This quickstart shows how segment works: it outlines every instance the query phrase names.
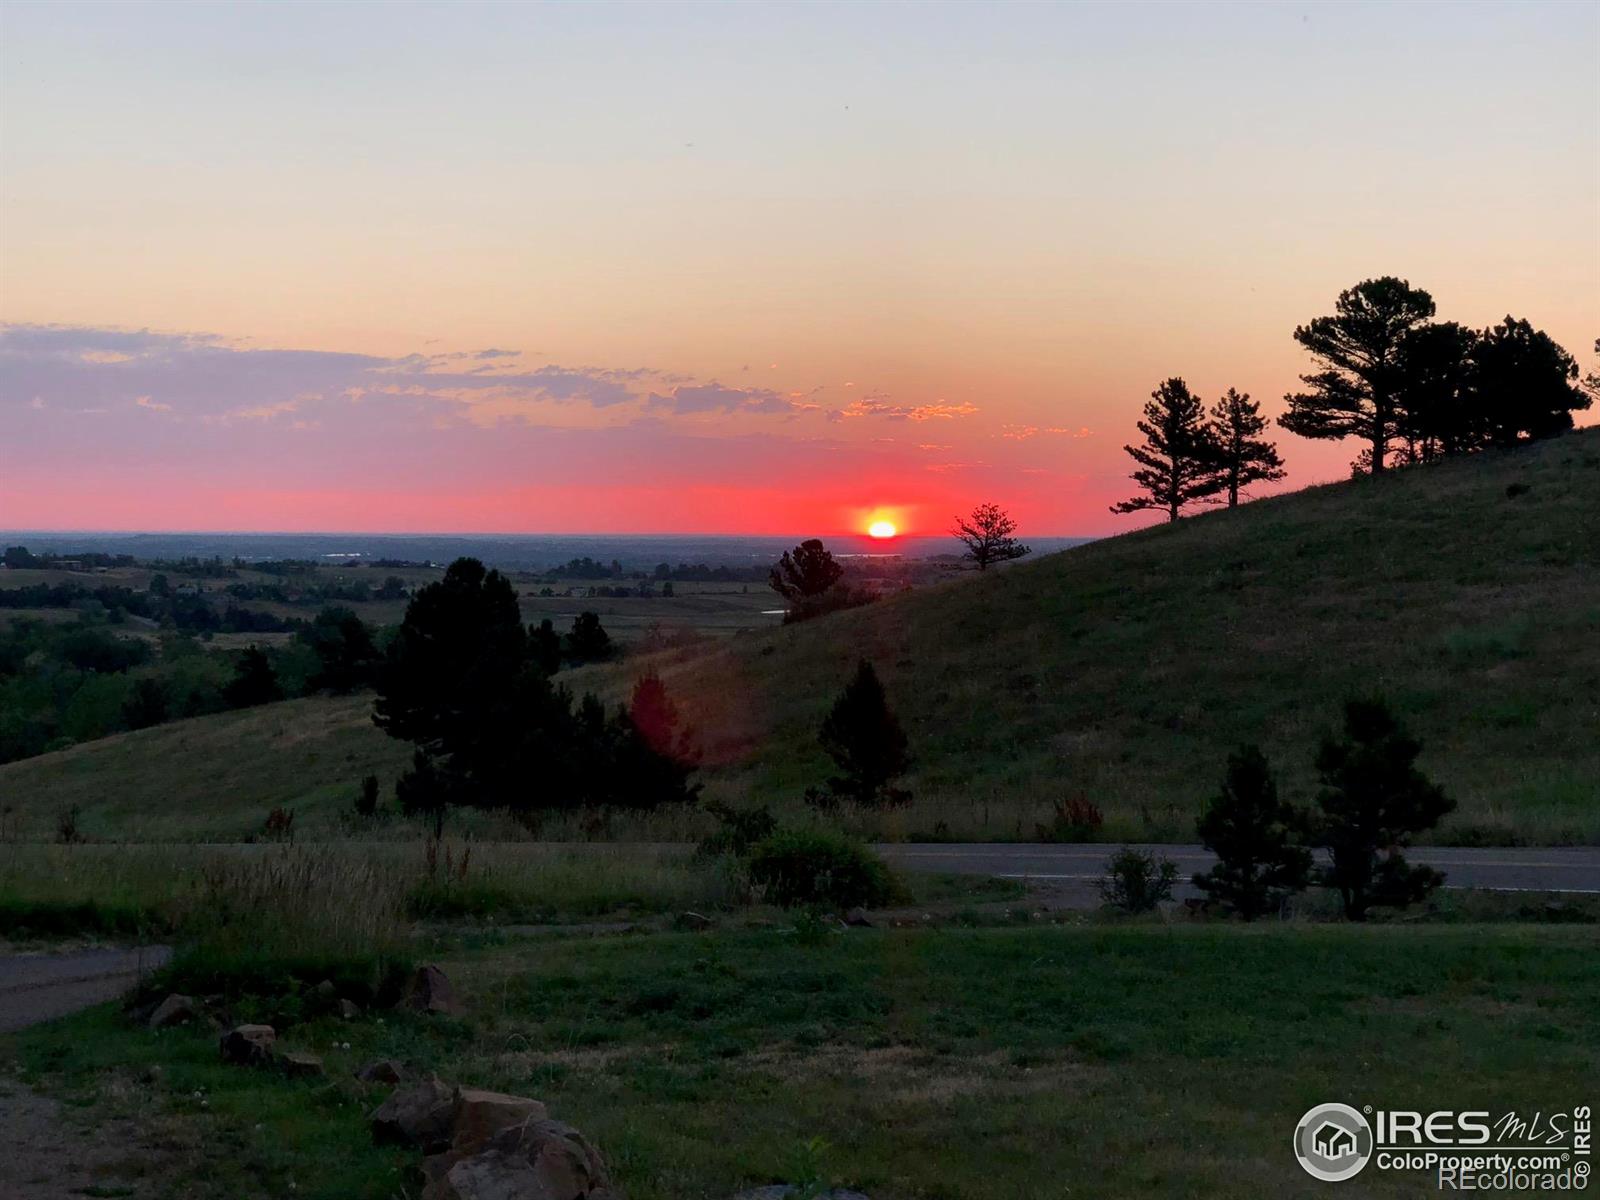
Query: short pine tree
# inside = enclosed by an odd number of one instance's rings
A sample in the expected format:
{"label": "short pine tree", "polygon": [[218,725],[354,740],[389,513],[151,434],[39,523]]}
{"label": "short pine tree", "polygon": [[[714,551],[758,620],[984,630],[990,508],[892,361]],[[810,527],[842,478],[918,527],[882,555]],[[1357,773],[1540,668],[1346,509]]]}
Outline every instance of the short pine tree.
{"label": "short pine tree", "polygon": [[1400,852],[1414,834],[1432,828],[1457,805],[1413,765],[1422,745],[1409,736],[1383,701],[1355,699],[1345,704],[1343,738],[1325,738],[1315,761],[1324,783],[1318,798],[1320,812],[1313,843],[1330,851],[1331,864],[1317,872],[1316,883],[1340,891],[1347,919],[1363,921],[1372,906],[1402,907],[1423,899],[1443,882],[1444,875],[1428,867],[1409,865]]}
{"label": "short pine tree", "polygon": [[1165,380],[1153,393],[1136,428],[1145,435],[1144,445],[1123,447],[1139,466],[1130,477],[1145,493],[1116,504],[1110,511],[1121,514],[1144,510],[1166,511],[1169,521],[1177,521],[1183,508],[1191,503],[1211,498],[1222,488],[1213,444],[1202,401],[1191,393],[1181,377]]}
{"label": "short pine tree", "polygon": [[1298,841],[1305,831],[1306,817],[1293,806],[1280,800],[1268,761],[1257,746],[1245,745],[1230,757],[1221,790],[1196,824],[1200,840],[1217,855],[1218,863],[1207,872],[1194,875],[1193,884],[1249,921],[1277,909],[1287,894],[1305,889],[1312,866],[1311,853]]}
{"label": "short pine tree", "polygon": [[869,661],[860,660],[855,676],[838,698],[820,728],[819,741],[841,773],[827,781],[833,796],[866,805],[903,804],[910,795],[889,785],[909,768],[907,737],[888,705],[882,684]]}
{"label": "short pine tree", "polygon": [[1214,445],[1222,490],[1226,492],[1228,508],[1237,507],[1244,489],[1257,482],[1273,482],[1284,478],[1283,462],[1274,444],[1259,437],[1268,424],[1261,415],[1258,403],[1230,388],[1211,410],[1210,437]]}

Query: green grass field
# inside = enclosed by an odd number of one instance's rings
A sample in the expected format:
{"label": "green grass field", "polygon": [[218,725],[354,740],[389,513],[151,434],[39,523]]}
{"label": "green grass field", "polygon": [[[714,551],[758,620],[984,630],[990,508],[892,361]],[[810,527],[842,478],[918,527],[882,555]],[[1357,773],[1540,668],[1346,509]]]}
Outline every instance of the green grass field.
{"label": "green grass field", "polygon": [[[1330,1100],[1427,1111],[1469,1096],[1474,1106],[1542,1111],[1580,1101],[1600,1073],[1600,972],[1587,931],[1506,927],[1194,926],[1138,925],[854,931],[806,945],[785,929],[596,938],[547,937],[447,949],[440,960],[470,1002],[465,1018],[320,1021],[289,1030],[284,1042],[323,1054],[332,1078],[307,1084],[218,1064],[208,1032],[132,1030],[108,1007],[0,1042],[28,1079],[73,1100],[84,1123],[132,1116],[151,1139],[125,1166],[164,1196],[287,1196],[386,1199],[399,1193],[412,1157],[370,1147],[362,1118],[383,1093],[356,1084],[350,1072],[367,1058],[390,1055],[449,1078],[538,1097],[601,1145],[630,1200],[721,1200],[742,1186],[813,1179],[855,1185],[877,1200],[1054,1200],[1058,1197],[1319,1196],[1326,1189],[1303,1174],[1288,1150],[1295,1119],[1312,1104]],[[1429,1185],[1419,1176],[1368,1172],[1340,1194],[1412,1197]],[[151,1064],[165,1072],[154,1086],[138,1082]]]}
{"label": "green grass field", "polygon": [[[1290,794],[1307,800],[1315,786],[1310,756],[1345,695],[1384,693],[1426,743],[1421,763],[1461,804],[1435,835],[1444,842],[1600,843],[1600,431],[1590,430],[1550,442],[1286,495],[1023,562],[1010,569],[917,590],[800,626],[777,628],[569,673],[568,685],[619,697],[645,666],[660,668],[707,750],[707,794],[798,810],[803,789],[829,773],[814,732],[860,656],[873,659],[913,741],[915,802],[905,811],[845,819],[862,832],[881,837],[1031,838],[1058,798],[1082,792],[1106,813],[1105,838],[1185,841],[1230,749],[1247,739],[1264,745]],[[0,802],[27,836],[48,836],[57,813],[77,804],[95,837],[238,837],[255,830],[273,805],[295,806],[307,828],[333,828],[363,774],[378,773],[386,788],[409,756],[369,723],[365,698],[305,700],[159,727],[0,767]]]}

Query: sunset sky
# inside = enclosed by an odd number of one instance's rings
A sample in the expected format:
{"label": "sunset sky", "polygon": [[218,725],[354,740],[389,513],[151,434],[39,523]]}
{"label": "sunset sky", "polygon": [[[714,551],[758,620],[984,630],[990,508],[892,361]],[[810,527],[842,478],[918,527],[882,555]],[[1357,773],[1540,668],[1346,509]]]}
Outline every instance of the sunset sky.
{"label": "sunset sky", "polygon": [[[1395,273],[1433,292],[1442,317],[1481,327],[1510,313],[1534,321],[1592,369],[1600,321],[1600,4],[838,5],[5,4],[0,20],[0,529],[836,533],[888,514],[907,532],[937,532],[978,500],[1002,502],[1036,534],[1104,534],[1136,524],[1106,511],[1127,493],[1125,443],[1152,387],[1177,374],[1209,401],[1229,385],[1254,394],[1274,417],[1307,360],[1289,335],[1361,278]],[[1293,486],[1342,477],[1358,447],[1280,437]]]}

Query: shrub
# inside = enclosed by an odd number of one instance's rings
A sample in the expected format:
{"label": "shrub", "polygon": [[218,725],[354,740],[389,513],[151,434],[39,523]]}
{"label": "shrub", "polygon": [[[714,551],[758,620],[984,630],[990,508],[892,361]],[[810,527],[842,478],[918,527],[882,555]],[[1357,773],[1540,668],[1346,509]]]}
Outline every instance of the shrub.
{"label": "shrub", "polygon": [[1103,812],[1080,792],[1054,802],[1051,822],[1036,825],[1038,840],[1045,842],[1068,843],[1092,842],[1096,839],[1104,822]]}
{"label": "shrub", "polygon": [[264,835],[270,839],[284,841],[292,840],[293,834],[294,810],[275,806],[269,813],[264,823]]}
{"label": "shrub", "polygon": [[1154,910],[1160,902],[1171,899],[1178,872],[1176,865],[1164,857],[1159,858],[1129,847],[1120,851],[1109,860],[1105,874],[1098,887],[1105,902],[1127,913],[1140,913]]}
{"label": "shrub", "polygon": [[376,775],[370,774],[363,778],[359,791],[354,802],[354,809],[357,816],[363,818],[370,818],[376,814],[379,795],[379,782]]}
{"label": "shrub", "polygon": [[902,890],[886,863],[865,845],[838,832],[820,830],[792,830],[775,833],[753,848],[749,861],[750,882],[762,890],[767,901],[785,907],[825,905],[840,909],[887,904],[902,896]]}
{"label": "shrub", "polygon": [[80,806],[74,805],[58,814],[56,826],[56,841],[62,844],[75,844],[84,840],[79,826]]}

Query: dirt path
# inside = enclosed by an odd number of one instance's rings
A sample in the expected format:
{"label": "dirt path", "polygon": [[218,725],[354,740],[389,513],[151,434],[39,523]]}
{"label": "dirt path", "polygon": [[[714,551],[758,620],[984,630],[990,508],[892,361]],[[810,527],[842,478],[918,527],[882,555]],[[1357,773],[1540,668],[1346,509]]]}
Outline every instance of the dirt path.
{"label": "dirt path", "polygon": [[129,950],[94,950],[57,954],[24,954],[0,956],[0,1033],[10,1032],[122,996],[144,975],[164,964],[171,954],[167,946],[150,946]]}
{"label": "dirt path", "polygon": [[[135,1186],[120,1184],[119,1177],[137,1178],[142,1172],[128,1160],[138,1138],[126,1121],[99,1125],[91,1133],[75,1128],[71,1117],[58,1102],[37,1095],[15,1080],[6,1078],[7,1068],[0,1065],[0,1200],[82,1200],[85,1195],[134,1197],[148,1194]],[[170,952],[164,945],[130,950],[93,950],[54,954],[19,954],[0,956],[0,1033],[10,1032],[118,998],[145,974],[166,962]]]}

